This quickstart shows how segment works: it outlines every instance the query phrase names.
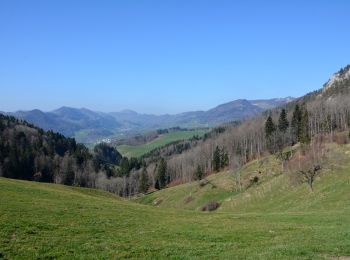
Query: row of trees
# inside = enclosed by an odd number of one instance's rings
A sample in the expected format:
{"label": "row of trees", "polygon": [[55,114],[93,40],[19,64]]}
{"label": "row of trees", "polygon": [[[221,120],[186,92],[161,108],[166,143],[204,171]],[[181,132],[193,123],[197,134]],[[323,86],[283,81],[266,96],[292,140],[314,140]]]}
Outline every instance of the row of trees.
{"label": "row of trees", "polygon": [[310,136],[309,123],[309,113],[306,107],[303,106],[302,108],[296,103],[292,116],[291,125],[288,119],[286,110],[284,109],[281,110],[278,120],[278,124],[276,125],[271,115],[269,115],[266,121],[265,126],[265,132],[266,144],[267,148],[271,153],[280,152],[285,146],[292,145],[299,142],[304,144],[308,144],[311,140]]}

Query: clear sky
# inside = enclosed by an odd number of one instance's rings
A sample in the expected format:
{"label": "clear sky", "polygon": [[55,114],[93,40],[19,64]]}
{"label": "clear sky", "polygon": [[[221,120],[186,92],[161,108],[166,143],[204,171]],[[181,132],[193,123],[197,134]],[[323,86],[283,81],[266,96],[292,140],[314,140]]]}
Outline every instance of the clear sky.
{"label": "clear sky", "polygon": [[307,92],[320,88],[332,73],[350,63],[350,0],[323,0],[257,1],[247,0],[237,1],[211,0],[149,0],[145,1],[127,0],[100,1],[76,0],[54,0],[32,1],[0,0],[0,110],[7,111],[38,108],[47,111],[63,106],[84,107],[101,111],[117,111],[126,109],[159,114],[208,109],[221,103],[241,98],[253,99],[303,95]]}

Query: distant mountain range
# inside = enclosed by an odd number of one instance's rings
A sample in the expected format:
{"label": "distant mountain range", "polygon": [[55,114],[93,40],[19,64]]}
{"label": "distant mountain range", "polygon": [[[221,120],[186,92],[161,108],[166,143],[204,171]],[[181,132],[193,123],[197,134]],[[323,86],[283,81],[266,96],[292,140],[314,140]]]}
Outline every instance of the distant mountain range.
{"label": "distant mountain range", "polygon": [[292,97],[263,100],[248,100],[242,99],[223,104],[207,111],[198,111],[188,112],[172,115],[162,115],[142,114],[129,110],[107,113],[92,111],[84,108],[78,109],[79,108],[62,107],[56,110],[49,112],[44,112],[40,110],[22,111],[4,113],[27,121],[46,130],[53,130],[61,133],[67,136],[73,136],[80,142],[87,143],[94,142],[99,139],[123,133],[133,133],[162,128],[177,127],[190,128],[215,126],[232,121],[234,121],[253,116],[268,109],[280,106],[294,100]]}

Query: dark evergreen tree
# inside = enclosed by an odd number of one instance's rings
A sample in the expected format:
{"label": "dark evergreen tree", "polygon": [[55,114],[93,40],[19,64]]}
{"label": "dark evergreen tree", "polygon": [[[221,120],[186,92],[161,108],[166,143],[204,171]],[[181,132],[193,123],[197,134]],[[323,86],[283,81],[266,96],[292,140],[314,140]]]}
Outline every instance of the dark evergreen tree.
{"label": "dark evergreen tree", "polygon": [[157,179],[159,187],[159,189],[166,187],[167,183],[167,164],[163,157],[159,164],[157,172]]}
{"label": "dark evergreen tree", "polygon": [[220,158],[220,168],[222,169],[228,166],[229,164],[229,159],[228,154],[225,150],[224,148],[221,149]]}
{"label": "dark evergreen tree", "polygon": [[271,116],[269,116],[266,121],[265,126],[265,132],[267,149],[271,152],[269,153],[273,153],[275,152],[276,140],[276,127]]}
{"label": "dark evergreen tree", "polygon": [[281,109],[283,110],[281,111],[278,123],[278,127],[279,131],[283,132],[281,133],[286,133],[287,130],[289,126],[289,123],[287,118],[287,114],[285,109]]}
{"label": "dark evergreen tree", "polygon": [[197,168],[194,175],[194,179],[196,180],[200,180],[202,179],[204,174],[202,169],[200,165],[197,165]]}
{"label": "dark evergreen tree", "polygon": [[148,175],[146,167],[144,167],[140,175],[139,186],[139,190],[141,193],[145,193],[147,192],[149,188],[149,184]]}
{"label": "dark evergreen tree", "polygon": [[74,155],[79,166],[80,164],[80,167],[83,163],[92,158],[92,156],[89,151],[89,149],[85,146],[81,144],[77,144],[76,151],[75,150]]}
{"label": "dark evergreen tree", "polygon": [[130,171],[130,167],[129,160],[127,157],[123,157],[120,162],[118,173],[119,176],[128,176]]}
{"label": "dark evergreen tree", "polygon": [[292,128],[293,142],[299,142],[300,140],[301,126],[302,112],[299,106],[300,105],[296,105],[294,110],[291,125]]}
{"label": "dark evergreen tree", "polygon": [[221,152],[219,147],[217,146],[216,146],[213,156],[212,166],[213,170],[213,171],[218,172],[220,171],[221,167]]}
{"label": "dark evergreen tree", "polygon": [[142,165],[142,161],[137,158],[133,157],[131,157],[129,161],[130,170],[131,169],[139,170],[140,169]]}
{"label": "dark evergreen tree", "polygon": [[265,124],[265,132],[266,138],[270,138],[274,133],[276,131],[276,127],[273,121],[271,116],[270,115],[267,119],[267,120]]}
{"label": "dark evergreen tree", "polygon": [[306,108],[304,108],[302,112],[301,122],[300,127],[300,133],[299,140],[302,144],[306,144],[310,143],[311,140],[309,132],[309,119],[308,112]]}
{"label": "dark evergreen tree", "polygon": [[161,188],[159,184],[159,180],[157,178],[155,184],[155,189],[160,190]]}
{"label": "dark evergreen tree", "polygon": [[99,165],[106,164],[111,164],[118,165],[120,161],[122,158],[121,154],[113,147],[112,147],[105,143],[100,143],[94,147],[94,158],[96,165],[101,166]]}

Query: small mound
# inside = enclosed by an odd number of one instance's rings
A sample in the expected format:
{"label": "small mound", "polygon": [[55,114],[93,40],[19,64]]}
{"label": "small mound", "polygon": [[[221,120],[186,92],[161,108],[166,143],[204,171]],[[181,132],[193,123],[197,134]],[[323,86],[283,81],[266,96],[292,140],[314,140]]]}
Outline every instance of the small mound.
{"label": "small mound", "polygon": [[209,212],[217,210],[220,206],[220,203],[219,203],[215,201],[211,201],[209,202],[201,208],[201,211],[205,211]]}

